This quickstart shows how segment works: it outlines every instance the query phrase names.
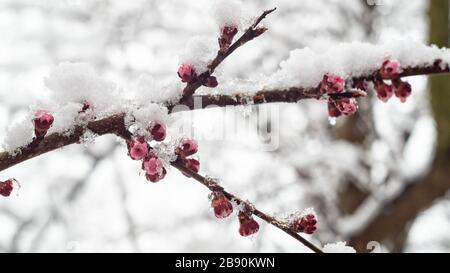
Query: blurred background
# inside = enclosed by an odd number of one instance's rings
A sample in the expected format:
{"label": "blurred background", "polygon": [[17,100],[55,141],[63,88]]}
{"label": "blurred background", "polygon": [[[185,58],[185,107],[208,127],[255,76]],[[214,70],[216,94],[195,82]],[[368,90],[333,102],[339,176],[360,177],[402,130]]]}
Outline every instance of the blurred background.
{"label": "blurred background", "polygon": [[[393,100],[386,104],[372,97],[362,101],[357,115],[340,119],[335,126],[329,124],[324,103],[309,100],[294,104],[216,109],[177,114],[176,118],[185,121],[199,135],[201,172],[221,179],[224,186],[266,211],[280,216],[307,207],[314,207],[319,215],[318,233],[309,238],[317,244],[346,240],[359,251],[377,250],[399,252],[446,252],[450,250],[450,200],[447,192],[450,186],[450,75],[430,77],[416,77],[409,79],[414,91],[411,99],[405,105]],[[211,213],[207,190],[172,169],[162,183],[150,184],[139,171],[139,164],[129,159],[125,148],[113,136],[104,136],[82,146],[70,146],[23,163],[2,172],[0,181],[14,176],[22,185],[18,195],[10,198],[0,198],[0,252],[257,252],[303,252],[309,251],[276,228],[263,224],[256,238],[246,239],[238,234],[238,221],[234,216],[220,222]],[[210,11],[211,0],[184,1],[180,0],[92,0],[0,0],[0,128],[3,133],[9,124],[26,113],[31,105],[45,94],[44,77],[61,61],[81,61],[91,63],[100,74],[126,88],[131,88],[141,75],[150,74],[156,79],[177,81],[178,55],[192,36],[205,35],[215,39],[218,30]],[[308,47],[331,47],[339,42],[362,41],[378,43],[405,36],[428,43],[449,46],[449,1],[445,0],[366,0],[304,0],[248,0],[242,5],[246,15],[256,16],[266,8],[279,8],[264,22],[270,31],[240,49],[223,64],[218,72],[218,82],[273,73],[294,48]],[[210,131],[235,118],[258,124],[257,129],[219,139],[207,138]],[[260,144],[276,138],[276,149],[262,149]],[[255,118],[264,109],[277,113],[273,118]],[[225,111],[233,111],[234,115],[228,116]]]}

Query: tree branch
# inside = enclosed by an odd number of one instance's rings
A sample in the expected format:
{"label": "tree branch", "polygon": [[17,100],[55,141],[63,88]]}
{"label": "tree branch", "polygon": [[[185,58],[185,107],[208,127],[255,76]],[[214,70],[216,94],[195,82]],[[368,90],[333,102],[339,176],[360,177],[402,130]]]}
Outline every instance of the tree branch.
{"label": "tree branch", "polygon": [[228,199],[234,201],[239,205],[244,205],[244,207],[249,209],[253,214],[263,220],[269,224],[274,226],[283,231],[295,239],[300,242],[308,248],[317,253],[322,253],[322,250],[301,236],[297,233],[293,232],[288,225],[284,222],[278,220],[274,217],[267,214],[259,210],[247,201],[245,201],[233,194],[227,191],[211,178],[205,177],[185,167],[181,161],[176,161],[171,163],[171,165],[180,171],[186,173],[190,176],[195,180],[207,187],[211,191],[219,191],[223,193]]}
{"label": "tree branch", "polygon": [[223,51],[219,50],[216,56],[212,62],[208,66],[208,70],[197,77],[195,81],[187,84],[183,91],[182,97],[179,101],[180,104],[182,104],[189,99],[190,99],[197,89],[201,87],[205,79],[212,75],[216,68],[230,55],[238,48],[257,37],[264,33],[268,29],[262,28],[257,28],[258,24],[269,14],[275,11],[277,8],[272,8],[274,9],[264,11],[255,21],[244,33],[241,37],[232,44],[227,50]]}

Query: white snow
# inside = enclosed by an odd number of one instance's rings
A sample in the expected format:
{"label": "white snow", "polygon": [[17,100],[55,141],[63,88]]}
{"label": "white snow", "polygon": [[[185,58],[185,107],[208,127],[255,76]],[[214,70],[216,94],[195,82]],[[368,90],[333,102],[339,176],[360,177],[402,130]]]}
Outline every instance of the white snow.
{"label": "white snow", "polygon": [[356,251],[355,249],[351,247],[346,245],[346,242],[336,242],[338,243],[333,243],[327,244],[322,248],[323,252],[328,253],[356,253]]}
{"label": "white snow", "polygon": [[189,64],[193,65],[198,75],[204,72],[208,69],[207,66],[215,57],[218,49],[217,43],[217,39],[205,36],[194,36],[193,38],[189,39],[187,43],[183,52],[179,56],[179,64]]}
{"label": "white snow", "polygon": [[242,19],[242,13],[241,8],[242,4],[240,1],[232,0],[213,0],[213,14],[216,21],[220,29],[224,26],[231,25],[237,26],[238,28],[241,27]]}
{"label": "white snow", "polygon": [[101,109],[108,108],[112,105],[116,105],[118,96],[116,84],[99,76],[92,66],[86,63],[79,63],[63,62],[56,67],[45,80],[46,86],[53,92],[52,97],[58,104],[63,105],[69,102],[75,102],[82,103],[87,101],[92,104],[94,108]]}
{"label": "white snow", "polygon": [[450,62],[450,51],[447,49],[440,49],[434,46],[429,46],[417,41],[405,38],[391,41],[385,44],[372,44],[361,42],[356,42],[324,45],[313,48],[308,47],[291,51],[289,58],[280,64],[280,69],[269,78],[266,85],[266,89],[277,88],[284,88],[294,86],[299,86],[307,88],[316,87],[322,79],[324,74],[329,73],[334,73],[346,77],[362,76],[370,74],[380,68],[383,61],[387,59],[396,59],[401,63],[402,67],[430,65],[437,59],[441,59],[445,65]]}

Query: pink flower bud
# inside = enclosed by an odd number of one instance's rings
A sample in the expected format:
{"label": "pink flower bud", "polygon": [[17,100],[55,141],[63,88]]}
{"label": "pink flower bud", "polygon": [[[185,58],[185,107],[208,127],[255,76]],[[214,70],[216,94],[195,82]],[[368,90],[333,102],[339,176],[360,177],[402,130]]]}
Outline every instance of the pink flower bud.
{"label": "pink flower bud", "polygon": [[149,153],[149,154],[144,160],[142,166],[146,173],[146,179],[150,181],[155,183],[163,179],[165,176],[167,172],[163,165],[162,161],[157,157],[153,154]]}
{"label": "pink flower bud", "polygon": [[387,60],[385,61],[384,61],[380,70],[380,75],[384,78],[391,78],[398,77],[402,71],[401,68],[401,66],[398,60]]}
{"label": "pink flower bud", "polygon": [[149,149],[149,145],[148,144],[143,137],[138,137],[128,144],[128,148],[129,156],[134,160],[140,160],[146,157],[148,153]]}
{"label": "pink flower bud", "polygon": [[228,217],[233,211],[233,207],[230,201],[225,197],[223,193],[219,192],[213,192],[212,195],[213,197],[211,201],[211,207],[213,208],[215,216],[220,219],[222,219]]}
{"label": "pink flower bud", "polygon": [[345,79],[342,77],[338,75],[332,74],[327,74],[323,76],[322,85],[322,89],[325,93],[332,94],[341,93],[344,91],[345,87]]}
{"label": "pink flower bud", "polygon": [[358,107],[356,99],[352,98],[340,98],[335,101],[335,103],[337,108],[342,114],[347,115],[351,115],[355,113],[357,111]]}
{"label": "pink flower bud", "polygon": [[[194,159],[190,158],[192,159],[189,159],[185,160],[185,166],[192,171],[196,173],[198,173],[200,168],[200,162],[198,160]],[[190,177],[190,175],[184,172],[183,173],[184,175],[188,177]]]}
{"label": "pink flower bud", "polygon": [[219,35],[218,41],[220,49],[222,52],[227,50],[231,44],[235,35],[237,34],[238,30],[236,26],[232,25],[229,25],[222,28],[220,36]]}
{"label": "pink flower bud", "polygon": [[146,172],[148,174],[153,175],[157,174],[161,174],[163,170],[163,164],[161,160],[158,158],[153,156],[145,159],[143,163],[143,168]]}
{"label": "pink flower bud", "polygon": [[308,214],[294,220],[292,227],[292,230],[297,233],[298,233],[302,232],[308,234],[313,234],[316,230],[317,219],[315,215],[313,214]]}
{"label": "pink flower bud", "polygon": [[178,72],[178,76],[181,78],[182,82],[191,83],[195,80],[197,76],[194,66],[190,64],[182,64],[179,68],[177,74]]}
{"label": "pink flower bud", "polygon": [[386,102],[393,96],[393,90],[392,86],[387,84],[382,81],[377,81],[375,84],[375,89],[377,93],[377,96],[381,101]]}
{"label": "pink flower bud", "polygon": [[164,168],[162,168],[162,172],[160,173],[152,174],[146,173],[146,179],[151,182],[156,183],[163,179],[167,173],[166,169]]}
{"label": "pink flower bud", "polygon": [[165,139],[166,135],[166,131],[167,129],[165,124],[160,121],[153,121],[150,125],[149,130],[155,141],[162,141]]}
{"label": "pink flower bud", "polygon": [[54,119],[52,115],[44,111],[41,110],[36,113],[34,120],[33,119],[34,125],[35,133],[37,137],[43,137],[47,133],[48,129],[52,126]]}
{"label": "pink flower bud", "polygon": [[214,88],[218,86],[218,82],[216,77],[212,76],[208,76],[203,84],[205,86],[210,88]]}
{"label": "pink flower bud", "polygon": [[240,224],[239,232],[241,236],[247,237],[252,235],[258,232],[259,230],[259,224],[254,220],[252,216],[247,214],[241,211],[238,215],[239,220]]}
{"label": "pink flower bud", "polygon": [[328,102],[328,111],[329,117],[334,118],[336,118],[342,115],[341,111],[337,108],[334,101],[330,99]]}
{"label": "pink flower bud", "polygon": [[183,139],[180,144],[176,151],[176,152],[179,156],[184,158],[194,154],[197,153],[198,149],[198,144],[195,140],[191,139]]}
{"label": "pink flower bud", "polygon": [[401,80],[397,82],[394,82],[394,90],[395,96],[399,98],[402,103],[406,102],[407,98],[411,95],[412,91],[412,89],[411,85],[407,82],[401,81]]}
{"label": "pink flower bud", "polygon": [[9,179],[3,182],[0,182],[0,195],[1,195],[5,197],[11,196],[10,195],[14,188],[13,179]]}

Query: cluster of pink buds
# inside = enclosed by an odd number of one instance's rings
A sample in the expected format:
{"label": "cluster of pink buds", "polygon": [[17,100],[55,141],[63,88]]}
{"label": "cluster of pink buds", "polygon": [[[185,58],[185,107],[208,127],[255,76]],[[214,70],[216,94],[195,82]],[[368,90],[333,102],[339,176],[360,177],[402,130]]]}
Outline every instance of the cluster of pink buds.
{"label": "cluster of pink buds", "polygon": [[400,63],[396,60],[387,60],[383,62],[382,66],[379,71],[380,76],[383,78],[391,79],[392,84],[388,84],[382,79],[374,79],[374,85],[377,96],[381,101],[386,102],[394,95],[402,102],[406,102],[407,98],[411,95],[412,90],[411,86],[408,82],[402,81],[399,77],[402,71]]}
{"label": "cluster of pink buds", "polygon": [[10,196],[15,187],[15,185],[18,185],[20,187],[16,179],[12,178],[9,179],[3,182],[0,182],[0,195],[6,197]]}
{"label": "cluster of pink buds", "polygon": [[[348,98],[344,97],[338,98],[334,98],[330,97],[328,101],[328,110],[329,116],[334,118],[338,117],[342,115],[350,115],[354,114],[357,110],[358,106],[357,102],[355,98]],[[339,75],[331,74],[326,74],[323,78],[321,85],[321,92],[328,94],[339,94],[345,92],[345,79]]]}
{"label": "cluster of pink buds", "polygon": [[[167,173],[166,169],[164,168],[162,160],[154,154],[150,145],[146,138],[142,136],[138,136],[132,138],[127,144],[129,156],[134,160],[142,160],[142,168],[145,172],[146,178],[149,181],[156,183],[163,179]],[[155,141],[160,142],[164,140],[166,136],[166,126],[163,122],[159,121],[152,121],[147,129],[149,131],[151,138],[149,139]]]}
{"label": "cluster of pink buds", "polygon": [[54,118],[51,114],[45,111],[41,110],[39,110],[35,115],[35,117],[33,121],[34,125],[35,136],[38,138],[41,138],[45,136],[52,125],[53,124]]}
{"label": "cluster of pink buds", "polygon": [[303,215],[302,215],[294,220],[292,224],[292,230],[297,233],[301,233],[300,232],[308,234],[313,234],[316,230],[317,219],[314,213],[308,213]]}
{"label": "cluster of pink buds", "polygon": [[234,25],[225,25],[221,30],[220,37],[219,35],[218,41],[220,49],[221,52],[225,52],[229,47],[231,45],[235,35],[237,34],[238,30],[238,28]]}
{"label": "cluster of pink buds", "polygon": [[[183,161],[186,167],[187,168],[192,171],[196,173],[198,173],[200,169],[200,163],[197,159],[190,157],[193,155],[197,153],[198,151],[198,144],[194,139],[184,138],[186,139],[182,139],[175,152],[178,156],[179,159]],[[190,175],[184,172],[183,173],[185,176],[190,177]]]}
{"label": "cluster of pink buds", "polygon": [[259,230],[259,224],[255,221],[251,215],[245,212],[240,211],[238,215],[238,218],[240,223],[239,232],[241,236],[247,237],[256,234]]}
{"label": "cluster of pink buds", "polygon": [[220,219],[223,219],[229,216],[233,211],[233,207],[231,203],[227,197],[221,192],[219,191],[214,191],[216,192],[212,192],[211,197],[212,197],[211,202],[211,207],[213,208],[215,216]]}

